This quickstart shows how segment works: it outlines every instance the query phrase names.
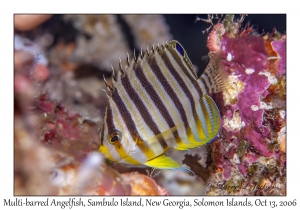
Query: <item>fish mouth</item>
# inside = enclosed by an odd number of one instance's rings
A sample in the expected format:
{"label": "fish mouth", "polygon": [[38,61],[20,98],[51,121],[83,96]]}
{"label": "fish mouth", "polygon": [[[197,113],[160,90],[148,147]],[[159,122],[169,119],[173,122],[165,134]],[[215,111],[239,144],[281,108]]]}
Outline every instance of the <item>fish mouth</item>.
{"label": "fish mouth", "polygon": [[100,145],[99,150],[99,152],[105,156],[105,158],[109,159],[109,160],[117,163],[121,163],[122,160],[126,160],[124,161],[127,162],[126,159],[130,158],[132,154],[132,153],[127,154],[126,156],[120,157],[120,159],[116,160],[118,159],[113,158],[113,157],[108,147],[104,145]]}
{"label": "fish mouth", "polygon": [[99,151],[101,154],[102,154],[108,159],[112,161],[115,161],[110,152],[108,147],[102,144],[101,146],[100,144]]}

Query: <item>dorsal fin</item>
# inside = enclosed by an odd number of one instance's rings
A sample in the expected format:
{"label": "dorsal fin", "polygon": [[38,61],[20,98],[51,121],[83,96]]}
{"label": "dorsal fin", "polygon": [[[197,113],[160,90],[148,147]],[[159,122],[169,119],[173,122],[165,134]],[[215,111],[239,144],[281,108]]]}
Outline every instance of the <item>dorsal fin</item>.
{"label": "dorsal fin", "polygon": [[[113,74],[112,72],[112,78],[115,83],[117,80],[117,73],[114,69],[112,65],[111,68],[112,66],[112,70]],[[113,84],[114,86],[114,83]]]}
{"label": "dorsal fin", "polygon": [[123,76],[125,73],[125,72],[123,68],[122,69],[121,59],[119,58],[120,59],[118,69],[118,73],[121,73]]}
{"label": "dorsal fin", "polygon": [[126,64],[125,69],[128,69],[130,65],[129,55],[127,51],[127,53]]}
{"label": "dorsal fin", "polygon": [[191,80],[196,81],[198,78],[193,66],[186,52],[180,43],[174,40],[164,46],[171,53],[172,57],[179,66],[185,75]]}
{"label": "dorsal fin", "polygon": [[221,58],[222,54],[222,53],[221,49],[219,51],[212,55],[211,59],[204,72],[201,76],[197,81],[198,83],[201,88],[203,94],[214,93],[216,93],[221,91],[227,86],[228,80],[228,74],[224,68]]}
{"label": "dorsal fin", "polygon": [[134,48],[134,53],[132,61],[135,61],[136,63],[137,58],[136,60],[135,50]]}
{"label": "dorsal fin", "polygon": [[103,75],[103,79],[105,83],[106,87],[106,90],[103,91],[107,94],[108,98],[109,97],[113,96],[112,95],[113,88],[110,86],[108,84],[105,78],[105,75]]}
{"label": "dorsal fin", "polygon": [[146,53],[149,58],[150,53],[147,45],[146,52]]}
{"label": "dorsal fin", "polygon": [[[144,68],[144,62],[148,62],[148,59],[152,59],[154,54],[156,53],[160,55],[166,59],[169,59],[180,74],[184,74],[190,79],[196,82],[197,78],[198,79],[191,62],[187,55],[187,54],[183,47],[177,41],[173,40],[171,42],[155,46],[154,43],[149,51],[148,46],[144,54],[142,50],[138,53],[136,58],[135,51],[132,59],[130,60],[128,54],[124,70],[121,64],[121,59],[119,64],[118,73],[115,77],[117,79],[116,82],[119,82],[120,78],[124,76],[128,76],[130,80],[136,80],[134,72],[138,66],[142,66],[144,71],[152,68]],[[152,63],[148,63],[151,67]],[[113,84],[113,89],[115,86]],[[169,68],[164,68],[167,69]]]}

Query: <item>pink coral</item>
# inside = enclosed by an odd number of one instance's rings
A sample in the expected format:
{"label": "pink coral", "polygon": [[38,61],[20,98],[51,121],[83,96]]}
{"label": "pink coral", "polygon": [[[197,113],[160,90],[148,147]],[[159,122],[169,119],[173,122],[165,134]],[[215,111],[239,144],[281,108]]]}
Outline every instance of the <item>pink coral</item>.
{"label": "pink coral", "polygon": [[276,52],[277,52],[280,57],[279,58],[278,66],[278,70],[281,76],[282,75],[286,73],[286,40],[284,39],[282,40],[278,40],[271,42],[271,44]]}
{"label": "pink coral", "polygon": [[130,184],[132,192],[131,195],[169,195],[167,191],[156,183],[153,179],[145,175],[144,175],[137,173],[124,173],[120,175],[126,184],[127,183]]}
{"label": "pink coral", "polygon": [[36,64],[33,72],[33,78],[38,81],[43,82],[48,78],[50,73],[48,67],[44,65],[40,64]]}
{"label": "pink coral", "polygon": [[225,30],[223,24],[219,23],[214,26],[207,39],[207,46],[209,50],[213,53],[216,53],[220,48],[221,44],[221,40],[222,36],[225,32]]}
{"label": "pink coral", "polygon": [[30,14],[28,15],[14,15],[14,28],[21,31],[27,31],[31,30],[44,22],[49,19],[52,15],[48,15],[43,14],[35,15]]}
{"label": "pink coral", "polygon": [[[278,113],[285,113],[285,76],[286,68],[285,63],[286,50],[284,37],[277,34],[273,34],[262,37],[258,35],[251,35],[252,27],[247,31],[241,31],[233,36],[228,31],[220,38],[221,42],[220,48],[223,50],[223,64],[234,80],[230,80],[232,83],[242,83],[241,88],[236,90],[225,90],[226,94],[219,93],[214,95],[216,102],[220,108],[223,126],[220,133],[220,137],[211,143],[212,151],[212,159],[216,167],[215,174],[212,179],[220,180],[218,174],[221,172],[223,178],[229,182],[233,182],[236,178],[242,180],[248,177],[248,180],[256,179],[267,180],[274,176],[275,171],[282,173],[285,167],[285,153],[281,151],[284,147],[285,141],[285,136],[283,131],[285,126],[285,116]],[[285,194],[281,189],[277,189],[274,195]],[[208,42],[209,50],[217,50],[211,43]],[[277,180],[280,184],[286,182],[280,176]],[[273,160],[283,160],[281,164]],[[263,169],[268,172],[262,174]],[[272,159],[272,165],[268,162]],[[212,30],[211,36],[215,34]],[[255,192],[248,192],[249,195]],[[278,40],[278,36],[283,38]],[[235,87],[233,84],[229,88]],[[212,38],[207,40],[211,42]]]}
{"label": "pink coral", "polygon": [[[222,48],[224,52],[225,55],[231,54],[232,56],[232,62],[241,65],[246,69],[250,68],[255,70],[256,71],[262,71],[268,69],[268,62],[267,55],[266,51],[264,47],[264,40],[260,37],[251,35],[239,37],[237,38],[231,38],[225,34],[224,35],[222,39]],[[239,72],[237,73],[241,73],[243,72]]]}

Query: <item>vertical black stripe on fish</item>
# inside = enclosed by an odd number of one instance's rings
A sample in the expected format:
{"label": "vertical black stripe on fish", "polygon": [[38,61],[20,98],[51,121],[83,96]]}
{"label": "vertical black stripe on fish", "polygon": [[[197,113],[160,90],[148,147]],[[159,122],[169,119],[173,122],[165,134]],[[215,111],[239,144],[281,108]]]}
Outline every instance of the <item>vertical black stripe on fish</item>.
{"label": "vertical black stripe on fish", "polygon": [[183,58],[178,55],[178,54],[171,50],[169,50],[169,51],[173,58],[179,66],[185,73],[191,81],[194,86],[199,94],[199,97],[202,97],[203,95],[202,91],[200,87],[196,81],[197,79],[196,77],[192,77],[188,72],[192,71],[188,69],[187,70],[184,64],[182,63],[182,59],[180,58]]}
{"label": "vertical black stripe on fish", "polygon": [[197,128],[201,128],[202,127],[201,122],[198,115],[196,110],[194,98],[192,94],[181,76],[180,75],[175,69],[164,50],[160,57],[173,77],[177,83],[181,88],[189,100],[192,107],[192,111],[193,115]]}
{"label": "vertical black stripe on fish", "polygon": [[[193,71],[189,69],[186,68],[182,62],[182,57],[183,59],[182,55],[178,55],[178,52],[177,54],[176,49],[174,49],[170,46],[171,47],[167,48],[168,50],[171,54],[174,60],[179,64],[182,69],[182,70],[188,78],[192,81],[197,79],[197,78]],[[173,49],[170,49],[171,48]]]}
{"label": "vertical black stripe on fish", "polygon": [[204,78],[202,77],[200,77],[200,79],[202,83],[204,86],[206,93],[209,93],[210,91],[208,86]]}
{"label": "vertical black stripe on fish", "polygon": [[123,121],[124,121],[129,132],[132,138],[136,143],[142,152],[143,151],[146,156],[148,155],[146,154],[152,154],[149,156],[154,156],[154,154],[153,152],[146,143],[141,140],[135,124],[131,116],[131,115],[119,94],[117,90],[115,90],[112,97],[122,117]]}
{"label": "vertical black stripe on fish", "polygon": [[[108,133],[113,131],[117,129],[115,126],[113,119],[113,113],[112,109],[110,105],[110,103],[108,103],[106,111],[106,120],[108,131]],[[120,151],[124,151],[124,149],[122,143],[123,142],[120,142],[114,145],[114,146],[117,152],[121,159],[124,155],[123,153],[120,153]]]}
{"label": "vertical black stripe on fish", "polygon": [[205,121],[205,122],[207,129],[208,136],[211,134],[212,130],[211,124],[209,116],[208,111],[206,108],[206,105],[204,103],[204,99],[201,99],[200,102],[201,109],[203,112],[204,117]]}
{"label": "vertical black stripe on fish", "polygon": [[160,67],[159,67],[155,58],[154,55],[153,56],[149,56],[148,63],[155,75],[158,80],[162,85],[167,94],[169,95],[175,106],[179,112],[180,114],[180,116],[184,123],[186,129],[186,133],[188,137],[193,136],[193,134],[190,127],[188,123],[188,120],[183,106],[181,103],[181,102],[165,77],[161,71]]}
{"label": "vertical black stripe on fish", "polygon": [[[128,77],[129,76],[126,76],[121,79],[122,84],[128,95],[132,101],[136,106],[140,114],[144,121],[150,129],[154,134],[155,136],[161,133],[161,132],[152,118],[146,107],[138,94],[132,86]],[[163,149],[165,150],[168,146],[166,142],[163,138],[158,138],[159,142]]]}
{"label": "vertical black stripe on fish", "polygon": [[[175,124],[170,115],[168,110],[167,109],[159,96],[152,85],[148,80],[144,73],[144,69],[142,67],[140,62],[136,67],[135,71],[134,72],[141,84],[145,89],[147,93],[150,97],[154,103],[156,107],[166,121],[169,127],[169,128],[173,128],[175,125]],[[181,141],[177,130],[176,129],[173,133],[174,136],[177,143],[180,143]]]}
{"label": "vertical black stripe on fish", "polygon": [[[111,103],[108,103],[106,111],[106,124],[108,128],[108,132],[116,129],[113,121],[113,115],[112,110],[110,104]],[[104,131],[104,128],[103,129]]]}
{"label": "vertical black stripe on fish", "polygon": [[209,84],[212,89],[212,93],[213,91],[214,93],[215,89],[213,85],[214,84],[213,79],[211,76],[211,74],[204,73],[203,75],[205,75],[207,79],[210,84]]}
{"label": "vertical black stripe on fish", "polygon": [[211,123],[212,131],[213,133],[215,130],[216,125],[215,122],[216,116],[218,116],[218,113],[215,111],[219,111],[214,107],[216,106],[212,99],[208,96],[206,96],[204,102],[206,106],[209,111],[209,118]]}
{"label": "vertical black stripe on fish", "polygon": [[99,134],[100,138],[100,142],[101,140],[100,144],[103,145],[104,137],[104,123],[100,132],[100,136]]}

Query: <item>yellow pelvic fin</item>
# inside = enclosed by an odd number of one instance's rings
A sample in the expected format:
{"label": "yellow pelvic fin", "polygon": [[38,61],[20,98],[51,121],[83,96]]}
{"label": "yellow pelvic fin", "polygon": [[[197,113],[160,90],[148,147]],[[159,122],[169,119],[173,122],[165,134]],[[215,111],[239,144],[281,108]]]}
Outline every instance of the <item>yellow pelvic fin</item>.
{"label": "yellow pelvic fin", "polygon": [[180,166],[180,165],[171,158],[167,156],[164,154],[161,155],[151,160],[147,161],[144,165],[155,168],[160,169],[164,169],[179,170],[187,172],[192,174],[196,174],[194,172],[189,169],[190,168]]}
{"label": "yellow pelvic fin", "polygon": [[162,169],[171,169],[180,168],[180,165],[171,158],[167,156],[164,154],[161,155],[151,160],[147,161],[144,165],[155,168]]}

